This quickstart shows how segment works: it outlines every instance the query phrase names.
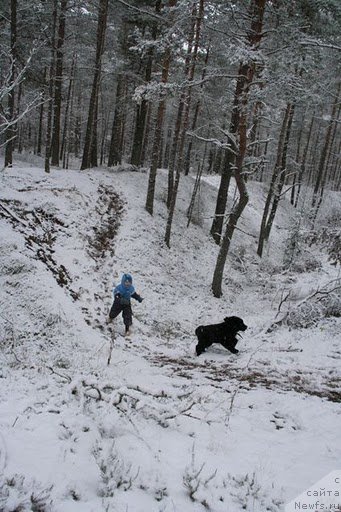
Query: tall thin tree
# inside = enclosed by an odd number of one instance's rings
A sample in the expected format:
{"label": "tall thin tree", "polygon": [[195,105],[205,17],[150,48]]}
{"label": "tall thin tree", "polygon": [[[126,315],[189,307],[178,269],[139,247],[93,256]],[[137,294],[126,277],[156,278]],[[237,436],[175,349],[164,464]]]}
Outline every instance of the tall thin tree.
{"label": "tall thin tree", "polygon": [[51,164],[58,166],[60,157],[60,143],[61,121],[62,90],[63,76],[63,48],[65,37],[66,16],[67,0],[60,0],[60,9],[58,31],[56,50],[56,60],[54,84],[53,115],[53,123],[51,147]]}
{"label": "tall thin tree", "polygon": [[96,48],[95,67],[91,93],[85,139],[81,168],[83,170],[97,165],[97,153],[94,149],[95,144],[97,143],[97,112],[99,88],[101,75],[102,57],[104,50],[105,37],[107,21],[108,7],[108,0],[100,0],[98,10],[98,20],[97,29]]}
{"label": "tall thin tree", "polygon": [[[148,213],[153,214],[156,178],[158,163],[159,163],[160,147],[163,125],[166,104],[166,100],[162,91],[158,106],[152,149],[152,155],[151,164],[148,183],[148,187],[145,207]],[[168,81],[169,72],[172,54],[170,43],[166,48],[162,63],[162,71],[161,84],[164,86]],[[175,6],[177,0],[169,0],[169,9]]]}
{"label": "tall thin tree", "polygon": [[17,42],[17,0],[11,0],[11,27],[10,60],[10,71],[8,85],[9,94],[8,95],[8,107],[7,122],[8,126],[5,132],[5,139],[6,143],[5,154],[5,166],[11,167],[13,162],[13,154],[14,140],[16,136],[16,125],[14,117],[15,115],[15,83],[17,62],[17,52],[16,48]]}
{"label": "tall thin tree", "polygon": [[[237,150],[235,172],[235,178],[239,194],[239,198],[233,208],[229,217],[224,235],[222,239],[213,276],[212,285],[212,292],[215,297],[221,297],[222,293],[222,281],[225,264],[231,241],[239,220],[248,202],[248,194],[243,174],[243,166],[247,148],[247,110],[250,87],[253,81],[256,66],[253,60],[240,64],[239,69],[235,93],[235,103],[237,107],[236,113],[237,117],[236,123],[237,129]],[[267,0],[252,0],[250,7],[250,28],[247,38],[249,46],[253,51],[257,51],[263,36],[263,22],[266,3]]]}
{"label": "tall thin tree", "polygon": [[183,171],[184,155],[185,138],[189,123],[189,114],[191,102],[191,95],[192,89],[190,85],[194,78],[195,71],[199,47],[202,23],[204,18],[204,0],[199,0],[198,13],[197,11],[194,35],[194,44],[187,77],[189,84],[185,91],[185,94],[183,98],[184,103],[183,106],[184,114],[177,155],[176,154],[175,177],[174,184],[173,184],[165,233],[165,241],[167,246],[170,247],[170,241],[172,225],[180,180],[181,171]]}
{"label": "tall thin tree", "polygon": [[50,172],[51,140],[52,126],[53,102],[54,81],[55,73],[55,39],[56,35],[57,15],[58,6],[57,4],[57,0],[53,0],[52,25],[52,32],[50,41],[51,49],[50,54],[49,77],[48,101],[47,122],[45,140],[45,172],[48,173]]}

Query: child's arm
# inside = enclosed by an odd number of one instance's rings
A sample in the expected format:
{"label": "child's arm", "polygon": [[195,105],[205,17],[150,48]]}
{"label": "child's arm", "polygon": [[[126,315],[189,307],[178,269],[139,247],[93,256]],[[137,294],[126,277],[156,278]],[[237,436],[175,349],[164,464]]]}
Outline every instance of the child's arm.
{"label": "child's arm", "polygon": [[130,296],[139,302],[141,303],[144,299],[138,294],[135,292]]}

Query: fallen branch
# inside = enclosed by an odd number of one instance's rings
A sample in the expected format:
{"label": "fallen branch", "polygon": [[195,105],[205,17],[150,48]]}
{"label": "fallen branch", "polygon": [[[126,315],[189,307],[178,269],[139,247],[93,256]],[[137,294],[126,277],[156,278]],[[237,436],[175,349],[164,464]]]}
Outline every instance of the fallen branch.
{"label": "fallen branch", "polygon": [[57,372],[52,368],[54,367],[48,366],[47,367],[51,372],[51,373],[56,375],[66,380],[67,382],[71,383],[72,380],[70,376],[61,374]]}
{"label": "fallen branch", "polygon": [[[296,312],[303,306],[310,303],[312,305],[317,303],[327,296],[332,294],[337,291],[341,290],[341,282],[340,278],[336,278],[325,285],[322,289],[319,288],[309,295],[294,305]],[[267,328],[265,332],[268,333],[272,332],[275,328],[284,324],[292,312],[290,305],[288,310],[281,319],[276,321],[278,315],[282,304],[286,301],[290,294],[290,291],[287,296],[281,300],[274,322]],[[331,287],[336,282],[336,286]]]}
{"label": "fallen branch", "polygon": [[0,202],[0,207],[11,217],[15,220],[20,223],[26,227],[28,227],[27,223],[23,221],[18,217],[10,210],[1,203]]}

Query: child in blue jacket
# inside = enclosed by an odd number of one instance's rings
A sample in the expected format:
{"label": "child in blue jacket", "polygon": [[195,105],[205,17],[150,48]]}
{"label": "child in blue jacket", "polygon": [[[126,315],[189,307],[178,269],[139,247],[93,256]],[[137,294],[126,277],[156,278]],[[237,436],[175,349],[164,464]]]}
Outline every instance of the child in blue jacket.
{"label": "child in blue jacket", "polygon": [[132,284],[132,276],[126,272],[122,277],[121,284],[113,288],[114,302],[111,308],[109,315],[110,319],[112,320],[118,316],[122,312],[123,319],[125,327],[125,335],[129,337],[130,331],[130,327],[132,324],[132,319],[131,298],[133,298],[139,302],[143,302],[143,298],[140,295],[136,293],[134,286]]}

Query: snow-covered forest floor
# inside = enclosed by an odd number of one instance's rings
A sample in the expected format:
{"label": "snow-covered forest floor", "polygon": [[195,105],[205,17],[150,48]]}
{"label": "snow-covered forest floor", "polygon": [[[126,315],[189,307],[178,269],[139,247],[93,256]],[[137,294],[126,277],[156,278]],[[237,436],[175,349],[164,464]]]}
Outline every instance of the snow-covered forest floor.
{"label": "snow-covered forest floor", "polygon": [[[0,426],[0,510],[6,512],[22,511],[85,512],[197,512],[282,511],[285,504],[328,473],[339,468],[341,420],[341,331],[339,294],[331,292],[340,278],[340,267],[332,264],[321,244],[306,245],[289,269],[283,269],[283,252],[288,243],[294,213],[288,201],[281,204],[267,252],[261,261],[256,255],[257,239],[267,186],[249,182],[250,201],[232,245],[225,270],[222,299],[213,298],[210,287],[218,249],[209,236],[216,195],[217,178],[205,178],[194,213],[195,223],[187,227],[186,211],[194,179],[182,178],[169,250],[163,242],[167,214],[165,172],[158,173],[155,215],[151,218],[144,208],[148,174],[121,169],[98,169],[87,172],[55,170],[47,176],[41,168],[22,163],[0,173]],[[249,327],[237,347],[241,351],[237,357],[217,345],[196,358],[194,329],[200,324],[215,323],[230,315],[241,316]],[[146,300],[133,303],[134,321],[132,338],[123,338],[124,325],[119,317],[113,327],[106,324],[113,284],[119,283],[122,272],[132,272],[136,289]],[[341,211],[340,194],[329,194],[318,220],[320,229],[334,228]],[[286,324],[272,325],[288,313]]]}

